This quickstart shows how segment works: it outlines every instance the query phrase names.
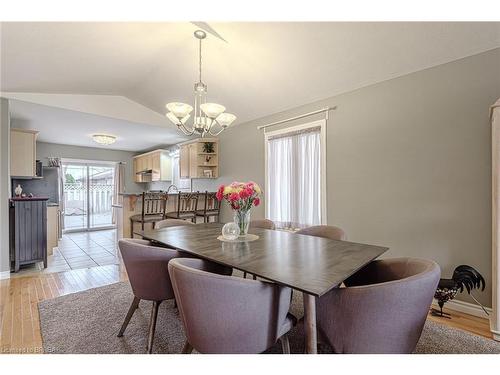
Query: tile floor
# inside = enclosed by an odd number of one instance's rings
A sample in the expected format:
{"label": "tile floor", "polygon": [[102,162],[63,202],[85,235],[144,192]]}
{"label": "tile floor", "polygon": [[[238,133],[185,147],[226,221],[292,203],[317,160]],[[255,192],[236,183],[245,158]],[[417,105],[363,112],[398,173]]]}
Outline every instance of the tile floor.
{"label": "tile floor", "polygon": [[110,230],[106,230],[87,232],[81,232],[64,234],[57,248],[54,248],[52,256],[48,256],[47,266],[44,270],[42,262],[32,266],[23,268],[17,274],[24,275],[34,272],[52,273],[66,271],[74,269],[88,268],[93,267],[120,263],[119,252],[117,247],[116,232],[115,228]]}

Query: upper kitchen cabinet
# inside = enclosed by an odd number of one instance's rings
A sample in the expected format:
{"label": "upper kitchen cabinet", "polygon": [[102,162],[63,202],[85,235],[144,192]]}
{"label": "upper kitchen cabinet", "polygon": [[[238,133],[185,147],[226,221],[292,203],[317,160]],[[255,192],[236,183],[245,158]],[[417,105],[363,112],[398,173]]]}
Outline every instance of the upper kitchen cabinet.
{"label": "upper kitchen cabinet", "polygon": [[10,134],[10,173],[12,177],[36,177],[36,140],[38,133],[37,131],[20,129],[16,129],[12,128]]}
{"label": "upper kitchen cabinet", "polygon": [[168,151],[159,149],[161,150],[155,150],[144,154],[138,155],[134,157],[134,166],[135,182],[172,181],[172,169],[171,158]]}
{"label": "upper kitchen cabinet", "polygon": [[217,178],[219,174],[218,156],[219,150],[219,146],[218,139],[214,138],[200,138],[180,144],[179,162],[180,174],[180,178]]}

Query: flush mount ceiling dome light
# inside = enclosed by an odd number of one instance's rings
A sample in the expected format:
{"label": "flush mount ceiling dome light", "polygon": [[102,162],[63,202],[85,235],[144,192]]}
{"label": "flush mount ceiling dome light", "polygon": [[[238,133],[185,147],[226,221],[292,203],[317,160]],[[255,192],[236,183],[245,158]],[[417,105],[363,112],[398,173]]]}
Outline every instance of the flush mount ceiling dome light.
{"label": "flush mount ceiling dome light", "polygon": [[[190,136],[196,133],[202,137],[207,135],[214,136],[218,135],[235,121],[236,116],[225,112],[226,108],[220,104],[212,103],[207,103],[206,99],[207,93],[207,85],[203,83],[201,74],[202,70],[202,57],[201,50],[202,40],[206,38],[206,33],[201,30],[195,30],[194,35],[199,41],[199,80],[194,86],[194,107],[188,104],[177,102],[171,102],[166,105],[168,112],[165,116],[172,122],[186,135]],[[192,124],[188,125],[186,124],[191,117],[191,113],[194,108],[194,114]]]}
{"label": "flush mount ceiling dome light", "polygon": [[116,137],[111,135],[100,134],[96,134],[92,136],[92,137],[95,142],[104,145],[109,145],[115,143],[116,139]]}

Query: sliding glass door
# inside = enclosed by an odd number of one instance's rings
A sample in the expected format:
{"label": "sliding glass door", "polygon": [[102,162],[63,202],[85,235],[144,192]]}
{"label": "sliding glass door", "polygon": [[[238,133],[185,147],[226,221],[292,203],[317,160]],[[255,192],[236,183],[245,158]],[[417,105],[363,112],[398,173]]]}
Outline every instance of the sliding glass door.
{"label": "sliding glass door", "polygon": [[82,231],[112,227],[112,210],[111,205],[114,183],[114,166],[110,164],[66,162],[63,161],[62,165],[64,184],[64,225],[65,231]]}

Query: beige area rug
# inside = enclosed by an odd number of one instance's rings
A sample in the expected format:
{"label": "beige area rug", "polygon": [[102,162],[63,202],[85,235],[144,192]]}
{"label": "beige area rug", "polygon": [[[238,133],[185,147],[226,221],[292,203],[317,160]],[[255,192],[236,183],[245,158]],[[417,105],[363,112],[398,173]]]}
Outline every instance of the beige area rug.
{"label": "beige area rug", "polygon": [[[139,308],[135,313],[123,337],[116,337],[133,297],[129,284],[124,282],[114,284],[39,302],[40,320],[44,351],[50,353],[144,353],[146,348],[151,302],[142,301]],[[427,321],[421,338],[416,349],[416,353],[500,353],[500,343],[434,322]],[[154,345],[154,353],[181,353],[185,338],[181,322],[172,301],[165,301],[160,307]],[[299,325],[290,332],[291,353],[303,353],[303,333]],[[295,293],[291,311],[298,317],[302,316],[302,303],[300,293]],[[267,352],[271,353],[281,353],[281,346],[277,344]],[[322,344],[319,352],[330,353],[329,348]]]}

